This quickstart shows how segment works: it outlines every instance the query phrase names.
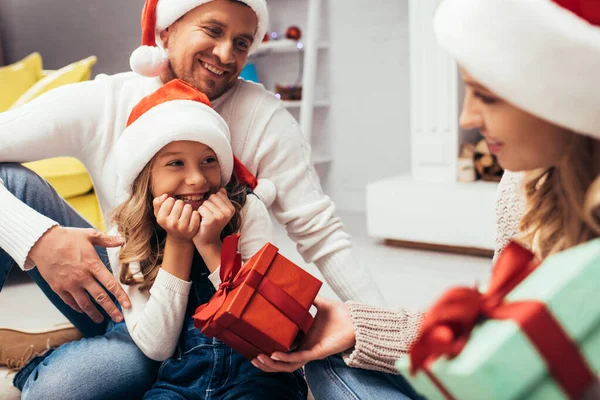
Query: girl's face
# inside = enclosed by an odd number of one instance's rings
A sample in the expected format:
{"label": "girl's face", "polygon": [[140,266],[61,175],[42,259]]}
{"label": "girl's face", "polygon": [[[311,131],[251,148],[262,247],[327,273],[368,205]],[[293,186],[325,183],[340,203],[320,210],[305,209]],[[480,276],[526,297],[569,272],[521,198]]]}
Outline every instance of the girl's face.
{"label": "girl's face", "polygon": [[463,108],[460,118],[460,126],[465,129],[478,129],[485,138],[491,152],[495,154],[501,166],[506,169],[513,171],[523,171],[557,166],[564,153],[572,134],[571,132],[532,115],[510,104],[476,81],[462,68],[461,74],[466,85],[466,90]]}
{"label": "girl's face", "polygon": [[192,141],[177,141],[169,144],[161,149],[154,157],[151,172],[151,191],[153,197],[158,197],[166,193],[177,200],[183,200],[185,204],[190,204],[196,211],[210,195],[215,193],[221,188],[221,169],[215,152],[206,145]]}

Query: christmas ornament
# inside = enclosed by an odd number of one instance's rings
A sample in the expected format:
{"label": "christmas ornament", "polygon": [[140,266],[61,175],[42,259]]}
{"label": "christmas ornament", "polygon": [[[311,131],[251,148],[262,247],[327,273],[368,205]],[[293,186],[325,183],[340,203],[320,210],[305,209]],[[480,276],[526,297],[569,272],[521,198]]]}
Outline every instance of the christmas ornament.
{"label": "christmas ornament", "polygon": [[286,38],[298,41],[299,40],[300,40],[302,36],[302,32],[299,27],[295,26],[290,26],[286,31]]}

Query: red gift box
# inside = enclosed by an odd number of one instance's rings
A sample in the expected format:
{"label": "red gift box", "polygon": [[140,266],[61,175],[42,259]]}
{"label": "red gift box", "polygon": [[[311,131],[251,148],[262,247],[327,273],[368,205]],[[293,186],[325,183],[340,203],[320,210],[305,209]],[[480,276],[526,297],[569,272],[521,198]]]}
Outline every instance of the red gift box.
{"label": "red gift box", "polygon": [[241,267],[241,257],[237,250],[239,234],[226,237],[223,242],[220,276],[222,282],[214,296],[205,304],[197,308],[193,317],[195,326],[209,337],[216,337],[248,359],[252,359],[261,354],[269,355],[276,351],[285,352],[289,351],[300,334],[306,333],[313,323],[313,318],[309,312],[311,306],[322,285],[320,281],[289,260],[278,253],[278,248],[268,243]]}

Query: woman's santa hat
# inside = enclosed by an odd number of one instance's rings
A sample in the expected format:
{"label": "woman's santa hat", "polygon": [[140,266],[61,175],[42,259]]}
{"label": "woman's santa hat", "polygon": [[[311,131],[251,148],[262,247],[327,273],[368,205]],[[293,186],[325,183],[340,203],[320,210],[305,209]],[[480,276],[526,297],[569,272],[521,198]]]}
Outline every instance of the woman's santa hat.
{"label": "woman's santa hat", "polygon": [[538,117],[574,131],[600,138],[600,0],[444,0],[437,11],[434,24],[438,40],[470,75],[501,97],[520,108]]}
{"label": "woman's santa hat", "polygon": [[194,141],[205,144],[215,152],[221,171],[221,187],[229,182],[234,171],[240,180],[250,186],[259,198],[268,206],[274,201],[276,193],[273,183],[265,178],[257,180],[233,155],[230,140],[230,132],[228,126],[221,116],[213,109],[207,96],[182,80],[172,80],[153,93],[143,98],[133,109],[128,120],[126,128],[118,140],[116,153],[118,178],[121,189],[129,193],[136,178],[152,158],[165,146],[174,141]]}
{"label": "woman's santa hat", "polygon": [[[149,77],[159,76],[168,66],[168,55],[160,39],[160,33],[194,8],[213,0],[146,0],[142,14],[141,24],[142,30],[142,45],[133,52],[130,58],[130,65],[133,71],[141,75]],[[253,43],[248,52],[252,53],[260,44],[267,30],[268,24],[268,12],[265,0],[236,0],[248,5],[257,14],[258,24]]]}

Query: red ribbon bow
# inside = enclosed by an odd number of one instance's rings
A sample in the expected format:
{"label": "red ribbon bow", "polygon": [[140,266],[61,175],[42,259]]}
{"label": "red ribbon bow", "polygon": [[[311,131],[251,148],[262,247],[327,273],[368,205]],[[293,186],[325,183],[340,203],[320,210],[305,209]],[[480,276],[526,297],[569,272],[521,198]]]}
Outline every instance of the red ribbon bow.
{"label": "red ribbon bow", "polygon": [[[267,300],[291,320],[305,333],[309,330],[314,319],[309,312],[291,296],[271,281],[249,268],[242,268],[241,256],[237,249],[240,234],[235,234],[224,238],[222,247],[220,276],[221,282],[218,289],[209,302],[198,307],[193,317],[195,326],[203,331],[210,326],[215,327],[219,324],[212,324],[214,318],[225,302],[229,292],[244,283],[255,289]],[[224,328],[219,326],[220,333]],[[274,247],[273,253],[278,250]]]}
{"label": "red ribbon bow", "polygon": [[218,289],[209,302],[198,307],[194,315],[195,326],[200,329],[210,324],[216,313],[223,305],[230,291],[241,284],[248,274],[249,270],[245,269],[240,272],[242,263],[241,255],[237,250],[237,245],[241,234],[235,234],[226,237],[223,241],[222,248],[220,273],[221,283]]}
{"label": "red ribbon bow", "polygon": [[538,266],[532,253],[513,242],[508,245],[495,265],[489,289],[484,295],[474,288],[455,288],[450,290],[434,305],[426,316],[419,337],[413,344],[410,351],[411,368],[409,373],[413,374],[422,369],[449,400],[454,398],[429,371],[428,366],[439,357],[444,355],[452,358],[460,354],[467,343],[472,330],[482,319],[487,318],[502,320],[510,319],[516,322],[532,343],[547,364],[549,372],[570,398],[578,398],[589,385],[596,379],[577,347],[542,302],[536,301],[517,301],[509,303],[505,302],[505,296],[531,273]]}

